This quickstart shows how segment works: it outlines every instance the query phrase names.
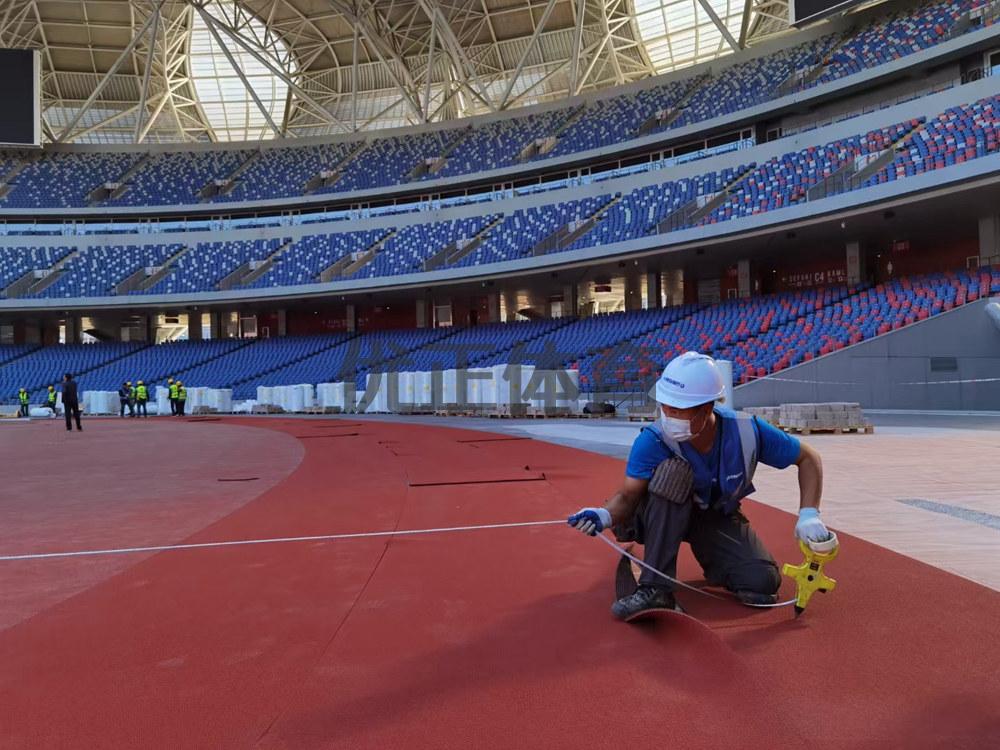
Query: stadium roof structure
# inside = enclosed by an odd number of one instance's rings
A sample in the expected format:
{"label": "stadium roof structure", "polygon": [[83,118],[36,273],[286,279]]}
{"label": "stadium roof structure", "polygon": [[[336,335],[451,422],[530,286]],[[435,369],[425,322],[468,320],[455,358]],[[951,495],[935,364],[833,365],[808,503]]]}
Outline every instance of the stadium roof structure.
{"label": "stadium roof structure", "polygon": [[764,36],[787,28],[787,0],[6,0],[0,4],[0,46],[41,49],[43,72],[43,133],[49,143],[141,143],[256,140],[339,134],[444,121],[562,99],[583,92],[624,84],[729,54]]}

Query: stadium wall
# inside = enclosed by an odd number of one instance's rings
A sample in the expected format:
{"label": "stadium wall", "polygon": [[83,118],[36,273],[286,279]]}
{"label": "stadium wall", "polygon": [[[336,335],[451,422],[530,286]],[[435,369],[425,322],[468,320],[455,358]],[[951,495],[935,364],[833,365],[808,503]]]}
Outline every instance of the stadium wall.
{"label": "stadium wall", "polygon": [[858,402],[866,408],[918,410],[1000,410],[1000,329],[987,314],[985,306],[995,299],[980,300],[782,371],[735,388],[734,398],[738,407],[776,405],[784,403],[841,401]]}

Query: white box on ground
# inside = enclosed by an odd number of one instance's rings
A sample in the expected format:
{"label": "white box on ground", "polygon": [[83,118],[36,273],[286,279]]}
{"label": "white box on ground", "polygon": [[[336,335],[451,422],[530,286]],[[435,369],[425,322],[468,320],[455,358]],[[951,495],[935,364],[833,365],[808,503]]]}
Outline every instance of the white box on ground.
{"label": "white box on ground", "polygon": [[459,402],[458,393],[458,372],[454,369],[448,369],[441,372],[441,400],[443,404],[455,404]]}
{"label": "white box on ground", "polygon": [[316,402],[315,393],[315,387],[311,384],[302,384],[301,386],[304,402],[307,408],[311,408],[315,406]]}
{"label": "white box on ground", "polygon": [[155,387],[155,401],[158,414],[170,414],[169,390],[166,387],[160,386]]}
{"label": "white box on ground", "polygon": [[384,373],[369,373],[366,377],[366,393],[371,400],[366,405],[365,411],[369,413],[386,413],[389,411],[388,404],[388,383]]}
{"label": "white box on ground", "polygon": [[414,372],[414,388],[416,404],[423,407],[431,407],[435,406],[435,397],[433,383],[433,372]]}
{"label": "white box on ground", "polygon": [[416,373],[407,371],[398,373],[397,382],[397,386],[398,402],[400,406],[407,406],[412,407],[416,402],[415,379]]}

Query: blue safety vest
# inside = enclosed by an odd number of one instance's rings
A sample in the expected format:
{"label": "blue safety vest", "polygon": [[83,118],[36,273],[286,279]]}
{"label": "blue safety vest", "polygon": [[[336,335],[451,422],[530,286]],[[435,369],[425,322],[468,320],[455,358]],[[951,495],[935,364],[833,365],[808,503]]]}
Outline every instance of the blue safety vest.
{"label": "blue safety vest", "polygon": [[[717,420],[717,429],[721,430],[720,463],[718,481],[720,495],[714,507],[727,515],[736,510],[743,498],[755,491],[752,482],[757,463],[758,439],[752,416],[716,406],[714,410]],[[645,428],[653,431],[674,456],[689,461],[684,451],[695,451],[688,443],[680,444],[665,435],[658,421]],[[708,508],[709,500],[695,495],[695,501],[703,508]]]}

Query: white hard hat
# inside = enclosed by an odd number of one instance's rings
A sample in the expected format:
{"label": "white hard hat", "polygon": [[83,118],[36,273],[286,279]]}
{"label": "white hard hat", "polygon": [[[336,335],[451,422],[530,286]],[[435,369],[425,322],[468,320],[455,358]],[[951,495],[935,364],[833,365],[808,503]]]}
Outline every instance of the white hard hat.
{"label": "white hard hat", "polygon": [[696,352],[690,351],[676,357],[667,364],[655,387],[655,400],[660,403],[677,408],[688,408],[723,399],[725,391],[724,379],[712,357]]}

